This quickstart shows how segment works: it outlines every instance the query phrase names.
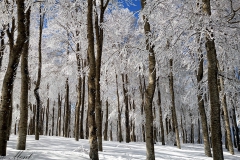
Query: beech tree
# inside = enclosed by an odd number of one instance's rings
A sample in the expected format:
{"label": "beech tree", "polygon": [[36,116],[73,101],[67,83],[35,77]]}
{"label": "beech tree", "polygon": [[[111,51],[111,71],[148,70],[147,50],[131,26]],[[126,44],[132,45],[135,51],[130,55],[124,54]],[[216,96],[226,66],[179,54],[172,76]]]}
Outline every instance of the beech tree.
{"label": "beech tree", "polygon": [[[154,148],[153,137],[153,118],[152,107],[153,99],[156,83],[156,72],[155,63],[156,65],[155,58],[154,46],[155,45],[151,44],[150,36],[151,32],[150,25],[148,21],[148,15],[143,15],[144,23],[144,28],[146,39],[146,50],[148,51],[149,57],[149,75],[148,84],[147,88],[145,92],[145,103],[144,107],[145,111],[145,117],[146,121],[145,125],[146,131],[146,139],[147,159],[149,160],[154,160],[155,158]],[[146,5],[146,0],[141,0],[141,3],[143,10]]]}
{"label": "beech tree", "polygon": [[98,148],[97,133],[97,129],[95,119],[95,107],[96,101],[95,103],[96,89],[95,83],[96,75],[96,64],[95,60],[94,43],[93,21],[93,4],[92,0],[88,0],[87,22],[88,44],[88,52],[87,50],[89,65],[88,82],[88,120],[89,136],[90,150],[89,154],[90,158],[94,160],[98,160],[99,159],[98,154]]}
{"label": "beech tree", "polygon": [[[237,118],[239,114],[239,59],[239,8],[238,1],[202,1],[172,0],[166,1],[150,0],[142,0],[142,7],[141,11],[134,12],[127,9],[123,2],[131,6],[132,0],[110,1],[106,0],[86,1],[76,0],[72,1],[64,0],[58,2],[52,1],[44,2],[41,8],[45,14],[39,14],[39,8],[33,6],[31,0],[23,2],[26,16],[28,7],[32,5],[31,12],[30,41],[27,31],[27,26],[23,25],[26,39],[20,41],[19,26],[18,19],[17,6],[14,1],[0,1],[0,30],[1,34],[0,57],[2,61],[0,75],[9,76],[11,81],[15,79],[15,85],[6,88],[6,80],[0,78],[2,93],[0,120],[5,120],[6,124],[0,121],[0,137],[0,147],[12,132],[20,137],[17,145],[24,148],[26,136],[26,126],[28,126],[28,134],[32,135],[36,133],[55,136],[73,137],[77,140],[85,138],[89,139],[90,149],[89,153],[90,159],[99,159],[98,152],[102,150],[102,131],[104,131],[104,140],[134,142],[146,142],[147,159],[155,159],[154,150],[154,142],[162,142],[162,145],[176,145],[180,148],[182,143],[204,143],[204,149],[206,156],[211,156],[210,144],[213,146],[213,159],[223,159],[221,141],[225,142],[229,150],[233,155],[233,147],[240,147],[237,123]],[[26,67],[22,67],[10,78],[6,69],[17,65],[11,58],[22,53],[21,66],[26,65],[25,50],[28,42],[30,53],[28,59],[29,72],[28,79],[23,81],[25,85],[20,85],[20,81],[27,78]],[[10,102],[4,101],[7,94],[6,89],[12,89],[11,93]],[[41,97],[37,103],[33,93],[34,88]],[[39,50],[41,50],[41,68],[39,64]],[[42,107],[36,112],[38,103]],[[39,131],[33,129],[37,126],[41,127]],[[28,93],[26,86],[29,79]],[[39,30],[39,24],[44,31]],[[39,35],[41,40],[35,40]],[[41,73],[40,80],[37,73]],[[39,80],[39,87],[35,86]],[[6,111],[9,115],[2,115]],[[26,90],[21,92],[20,87]],[[89,100],[84,100],[87,95]],[[34,125],[38,121],[40,125]],[[229,128],[232,124],[234,129]],[[11,128],[11,119],[13,124]]]}
{"label": "beech tree", "polygon": [[20,150],[25,150],[26,148],[26,141],[28,122],[28,105],[29,107],[28,100],[28,95],[29,83],[28,64],[29,45],[30,31],[30,19],[31,9],[29,8],[25,16],[25,31],[27,39],[25,43],[24,44],[21,57],[21,90],[20,109],[20,118],[19,125],[18,138],[17,149]]}
{"label": "beech tree", "polygon": [[2,92],[0,108],[0,155],[2,156],[6,156],[7,140],[7,132],[8,124],[4,121],[9,118],[9,114],[8,109],[11,104],[11,99],[13,91],[13,86],[17,69],[19,62],[20,57],[23,50],[23,47],[26,40],[25,23],[25,16],[24,11],[25,9],[24,0],[19,0],[15,3],[17,3],[17,18],[18,26],[17,24],[18,33],[17,37],[16,42],[13,46],[12,50],[10,50],[8,67],[3,81]]}

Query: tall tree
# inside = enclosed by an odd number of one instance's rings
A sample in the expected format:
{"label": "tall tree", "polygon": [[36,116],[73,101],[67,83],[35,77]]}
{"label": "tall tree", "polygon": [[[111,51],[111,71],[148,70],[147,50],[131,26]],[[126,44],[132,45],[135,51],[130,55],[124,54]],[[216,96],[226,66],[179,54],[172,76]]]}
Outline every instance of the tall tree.
{"label": "tall tree", "polygon": [[125,112],[125,128],[126,136],[125,134],[126,138],[126,143],[129,143],[130,141],[130,132],[129,117],[129,104],[128,106],[129,102],[128,91],[127,87],[128,88],[127,86],[128,82],[128,78],[127,74],[122,74],[123,91],[124,96]]}
{"label": "tall tree", "polygon": [[68,77],[66,80],[66,86],[65,84],[66,89],[65,102],[65,111],[64,126],[64,137],[68,137],[69,123],[70,118],[69,115],[70,108],[69,101],[69,88]]}
{"label": "tall tree", "polygon": [[[144,105],[145,113],[145,117],[146,123],[145,121],[146,139],[146,146],[147,152],[146,150],[147,155],[146,159],[149,160],[155,160],[154,144],[153,135],[153,119],[152,106],[154,94],[156,83],[156,67],[155,69],[156,62],[155,57],[154,46],[151,42],[150,38],[151,32],[150,24],[148,20],[148,15],[144,14],[143,16],[144,24],[144,29],[146,40],[146,49],[148,53],[149,73],[148,80],[148,84],[147,88],[145,92],[145,101]],[[142,10],[145,8],[146,4],[146,0],[141,0]]]}
{"label": "tall tree", "polygon": [[121,142],[123,141],[122,135],[121,120],[121,112],[120,103],[119,96],[118,85],[118,81],[117,80],[118,78],[116,73],[116,87],[117,97],[118,111],[118,125],[117,123],[118,129],[118,141]]}
{"label": "tall tree", "polygon": [[199,63],[197,75],[198,89],[199,94],[197,95],[198,99],[198,107],[200,114],[201,118],[201,122],[203,135],[204,146],[205,154],[206,155],[209,157],[211,157],[212,156],[210,146],[209,139],[209,135],[208,130],[207,119],[204,104],[203,95],[203,91],[201,87],[201,85],[203,77],[203,55],[204,54],[200,53]]}
{"label": "tall tree", "polygon": [[19,150],[25,150],[26,148],[26,142],[28,119],[28,88],[29,80],[28,61],[28,55],[30,31],[30,15],[31,11],[30,8],[29,8],[25,16],[25,29],[27,40],[24,44],[22,53],[21,58],[21,88],[20,107],[20,116],[19,127],[18,136],[17,147],[15,147]]}
{"label": "tall tree", "polygon": [[[218,83],[218,79],[217,75],[218,71],[217,62],[218,62],[217,57],[214,38],[210,28],[213,27],[209,25],[208,33],[206,33],[206,40],[205,45],[207,53],[208,67],[208,84],[210,97],[211,117],[211,136],[213,152],[213,159],[216,160],[224,160],[222,146],[222,141],[220,117],[220,105],[219,100]],[[211,15],[211,9],[210,0],[202,0],[203,4],[202,8],[206,19],[208,19]],[[210,21],[209,24],[210,25]]]}
{"label": "tall tree", "polygon": [[19,0],[15,3],[17,3],[17,18],[18,24],[17,29],[18,33],[17,36],[16,43],[10,51],[9,58],[9,62],[7,68],[7,70],[3,80],[2,90],[2,94],[0,108],[0,156],[6,156],[7,139],[8,125],[5,120],[9,118],[9,112],[8,112],[11,101],[10,101],[12,96],[13,86],[17,69],[19,62],[20,57],[23,49],[24,44],[26,40],[25,25],[25,16],[24,11],[25,9],[24,0]]}
{"label": "tall tree", "polygon": [[[107,0],[105,4],[104,5],[104,0],[100,0],[100,20],[98,17],[97,8],[95,11],[95,26],[96,42],[97,46],[96,51],[97,51],[96,64],[96,76],[95,80],[96,94],[96,103],[95,101],[96,109],[96,121],[97,129],[98,145],[99,151],[102,151],[102,121],[101,116],[102,112],[101,103],[100,86],[100,82],[101,64],[102,55],[103,45],[103,27],[100,26],[104,21],[104,13],[107,7],[110,0]],[[95,5],[96,8],[96,1],[94,1]],[[99,24],[100,22],[100,25]]]}
{"label": "tall tree", "polygon": [[161,139],[162,145],[165,145],[164,129],[163,120],[162,110],[161,103],[161,95],[159,83],[159,78],[158,76],[157,83],[158,95],[158,99],[159,113],[160,124],[161,134]]}
{"label": "tall tree", "polygon": [[[83,127],[84,113],[84,107],[85,103],[84,105],[85,99],[85,73],[84,73],[82,81],[82,97],[81,104],[82,102],[81,111],[80,126],[80,138],[83,139],[84,139],[84,132]],[[86,65],[86,63],[83,59],[82,61],[83,67],[87,66]],[[87,127],[86,130],[88,130]]]}
{"label": "tall tree", "polygon": [[5,45],[4,38],[5,34],[4,30],[1,30],[0,33],[0,70],[2,66],[3,54],[4,56]]}
{"label": "tall tree", "polygon": [[39,140],[39,135],[41,130],[40,127],[40,115],[41,101],[39,93],[39,90],[41,81],[42,63],[42,35],[44,20],[44,14],[42,12],[42,7],[40,2],[40,7],[39,11],[40,15],[39,20],[40,20],[39,31],[38,51],[38,71],[37,80],[35,86],[34,93],[36,100],[36,110],[35,133],[35,140]]}
{"label": "tall tree", "polygon": [[226,93],[223,92],[225,92],[224,89],[224,82],[223,77],[220,77],[220,82],[221,94],[222,92],[221,96],[222,100],[221,98],[223,112],[224,114],[224,120],[226,132],[227,134],[226,133],[228,147],[227,147],[230,153],[233,154],[234,154],[234,152],[232,140],[230,125],[228,113],[228,109],[226,99]]}
{"label": "tall tree", "polygon": [[76,48],[76,53],[78,73],[78,82],[77,89],[78,95],[78,99],[75,111],[75,140],[78,141],[79,141],[79,122],[80,110],[82,97],[80,96],[82,95],[81,91],[82,83],[82,79],[80,75],[81,69],[81,61],[79,53],[80,49],[80,45],[81,44],[77,43]]}
{"label": "tall tree", "polygon": [[170,59],[170,70],[169,83],[171,98],[171,108],[172,114],[173,130],[174,130],[177,144],[177,146],[180,150],[181,148],[179,136],[179,132],[177,118],[176,112],[175,101],[174,87],[173,74],[173,59]]}
{"label": "tall tree", "polygon": [[104,135],[104,140],[107,141],[108,133],[108,100],[106,100],[106,117],[105,120],[106,118],[105,122],[106,120],[105,124]]}
{"label": "tall tree", "polygon": [[92,0],[88,0],[87,22],[87,32],[88,46],[87,55],[89,63],[88,83],[88,121],[89,135],[90,151],[89,153],[90,159],[94,160],[98,160],[99,159],[98,154],[98,148],[97,133],[97,129],[95,119],[95,106],[96,88],[95,84],[96,74],[96,65],[94,49],[94,41],[93,22],[93,2]]}

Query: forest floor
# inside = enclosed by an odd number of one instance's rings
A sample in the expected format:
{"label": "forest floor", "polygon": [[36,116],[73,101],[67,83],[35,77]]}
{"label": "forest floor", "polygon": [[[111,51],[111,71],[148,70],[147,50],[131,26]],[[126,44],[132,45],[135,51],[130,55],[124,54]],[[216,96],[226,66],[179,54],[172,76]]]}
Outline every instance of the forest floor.
{"label": "forest floor", "polygon": [[[7,153],[7,157],[0,157],[0,159],[13,160],[20,159],[45,160],[82,160],[89,159],[88,155],[89,145],[88,140],[83,140],[75,141],[74,138],[69,138],[50,136],[40,136],[40,141],[35,141],[32,135],[27,137],[27,149],[22,152],[16,150],[17,136],[12,134],[8,143]],[[123,143],[107,141],[103,141],[103,152],[99,152],[99,158],[102,160],[145,160],[146,158],[145,143],[139,142]],[[182,144],[182,149],[177,149],[177,147],[168,145],[162,146],[160,142],[155,145],[155,155],[156,159],[167,160],[212,160],[212,158],[209,158],[204,155],[204,149],[202,144]],[[240,152],[235,151],[235,155],[232,155],[224,149],[224,156],[225,160],[235,160],[240,159]]]}

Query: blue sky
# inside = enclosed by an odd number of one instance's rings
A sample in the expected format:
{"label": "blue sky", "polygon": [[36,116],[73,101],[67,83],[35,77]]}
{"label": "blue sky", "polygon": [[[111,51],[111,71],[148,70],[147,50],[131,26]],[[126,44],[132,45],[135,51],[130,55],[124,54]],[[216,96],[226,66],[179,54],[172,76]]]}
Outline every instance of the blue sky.
{"label": "blue sky", "polygon": [[131,5],[127,5],[125,1],[124,6],[125,7],[130,9],[128,10],[135,11],[139,11],[141,8],[141,4],[140,0],[132,0],[132,2],[133,2],[135,6]]}
{"label": "blue sky", "polygon": [[[134,5],[126,4],[124,1],[124,6],[125,8],[129,8],[129,10],[135,12],[140,11],[141,7],[141,1],[139,0],[133,0],[131,1],[135,4]],[[136,16],[138,17],[138,13]]]}

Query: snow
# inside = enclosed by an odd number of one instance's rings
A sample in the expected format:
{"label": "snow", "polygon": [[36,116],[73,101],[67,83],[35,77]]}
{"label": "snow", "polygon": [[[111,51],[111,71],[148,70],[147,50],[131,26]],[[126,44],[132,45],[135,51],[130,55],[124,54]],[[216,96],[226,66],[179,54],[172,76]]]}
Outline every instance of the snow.
{"label": "snow", "polygon": [[[30,159],[37,160],[76,160],[74,159],[82,160],[89,159],[88,153],[89,147],[88,140],[81,140],[81,138],[78,142],[73,138],[68,138],[60,137],[40,136],[40,141],[35,141],[33,136],[31,135],[27,137],[27,149],[23,153],[19,155],[20,152],[16,150],[17,136],[12,134],[8,143],[7,152],[7,157],[0,157],[0,159],[14,159],[14,156],[18,155],[20,160],[22,156],[28,156],[32,155]],[[117,142],[103,141],[103,147],[104,151],[99,153],[99,158],[102,160],[146,160],[145,143],[141,142],[121,143]],[[182,144],[182,149],[178,149],[174,146],[162,146],[160,142],[155,145],[155,155],[156,159],[167,160],[175,160],[173,159],[182,160],[212,160],[212,158],[206,157],[204,154],[203,144]],[[240,153],[235,148],[235,155],[232,155],[224,149],[224,156],[225,160],[233,160],[240,159]]]}

